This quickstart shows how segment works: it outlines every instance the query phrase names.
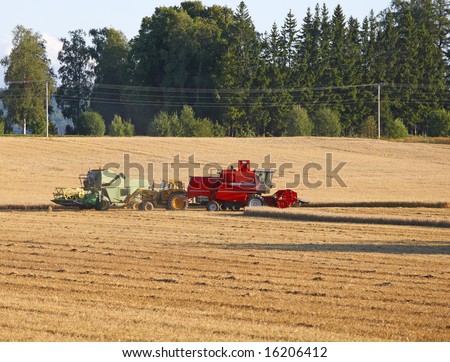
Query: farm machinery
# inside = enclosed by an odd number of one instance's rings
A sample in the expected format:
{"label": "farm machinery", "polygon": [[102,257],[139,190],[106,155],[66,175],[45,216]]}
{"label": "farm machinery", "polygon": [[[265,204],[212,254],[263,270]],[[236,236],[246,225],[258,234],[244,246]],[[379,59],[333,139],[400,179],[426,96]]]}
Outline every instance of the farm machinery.
{"label": "farm machinery", "polygon": [[125,198],[137,189],[136,180],[130,180],[125,186],[125,177],[122,173],[117,174],[104,169],[89,170],[86,175],[80,175],[79,179],[82,187],[74,188],[64,188],[60,187],[56,188],[52,202],[64,206],[75,206],[88,209],[93,208],[100,210],[107,210],[112,206],[120,206],[124,205]]}
{"label": "farm machinery", "polygon": [[163,181],[159,190],[149,189],[144,189],[142,188],[138,189],[131,194],[124,200],[125,208],[129,208],[135,210],[151,211],[156,206],[164,206],[169,210],[183,210],[187,208],[188,203],[185,197],[186,191],[182,182],[177,180],[167,182]]}
{"label": "farm machinery", "polygon": [[233,166],[219,172],[217,176],[191,176],[187,191],[181,181],[175,180],[162,183],[159,190],[155,190],[154,186],[146,188],[142,187],[144,180],[127,180],[122,173],[116,174],[104,169],[89,170],[87,175],[80,175],[81,188],[56,188],[52,202],[65,206],[76,206],[82,208],[94,208],[98,210],[107,210],[112,206],[122,207],[128,209],[150,211],[157,206],[164,206],[169,210],[186,210],[189,204],[206,205],[207,211],[230,210],[239,210],[244,207],[251,207],[266,206],[280,208],[299,206],[308,202],[300,199],[294,190],[280,190],[272,195],[268,195],[272,186],[272,180],[275,169],[252,169],[249,160],[240,160],[236,170]]}
{"label": "farm machinery", "polygon": [[186,203],[185,198],[186,191],[183,184],[179,181],[163,182],[160,190],[156,191],[154,187],[142,188],[145,183],[145,180],[133,179],[128,179],[121,173],[117,174],[105,169],[95,169],[88,171],[87,175],[80,175],[80,179],[81,187],[75,188],[64,188],[60,187],[56,188],[52,202],[64,206],[72,206],[88,209],[94,208],[98,210],[108,210],[111,206],[115,206],[133,209],[138,209],[150,211],[154,206],[163,205],[172,210],[177,210],[185,208]]}
{"label": "farm machinery", "polygon": [[233,166],[220,172],[217,177],[200,177],[192,176],[190,180],[186,196],[188,200],[201,197],[206,197],[209,201],[206,206],[207,211],[230,210],[239,210],[244,207],[250,207],[267,206],[281,208],[286,208],[309,203],[300,199],[295,191],[291,190],[279,190],[275,194],[267,196],[262,194],[269,194],[272,187],[272,180],[275,169],[252,169],[249,160],[239,160],[237,170]]}

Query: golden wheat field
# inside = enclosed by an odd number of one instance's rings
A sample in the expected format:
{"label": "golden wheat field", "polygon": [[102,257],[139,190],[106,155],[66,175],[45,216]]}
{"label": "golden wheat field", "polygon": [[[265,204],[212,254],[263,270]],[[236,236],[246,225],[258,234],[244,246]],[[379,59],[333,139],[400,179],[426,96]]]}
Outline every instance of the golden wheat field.
{"label": "golden wheat field", "polygon": [[[450,203],[450,145],[400,143],[354,139],[299,138],[273,139],[164,139],[137,137],[128,138],[0,138],[0,176],[3,181],[0,198],[0,250],[0,341],[450,341],[450,228],[435,226],[439,222],[450,222],[450,208],[423,207],[420,203]],[[276,188],[284,188],[298,175],[304,177],[302,170],[307,163],[314,162],[324,167],[310,172],[310,181],[326,181],[326,153],[332,153],[332,167],[347,162],[339,174],[347,187],[341,187],[334,181],[332,187],[306,188],[302,183],[294,188],[302,197],[314,203],[387,203],[392,207],[308,207],[284,211],[286,217],[250,216],[240,212],[208,213],[201,208],[175,212],[158,209],[148,212],[111,209],[107,212],[64,210],[21,211],[8,205],[49,205],[55,186],[79,186],[78,176],[89,169],[112,162],[120,164],[118,171],[123,171],[125,153],[131,163],[153,164],[155,182],[160,182],[164,163],[171,163],[177,154],[184,163],[191,154],[201,166],[214,162],[224,166],[243,158],[261,164],[269,153],[276,166],[292,163],[282,177],[275,175]],[[357,217],[377,219],[432,220],[428,226],[378,224],[351,222]],[[344,223],[320,219],[310,221],[287,215],[302,214],[348,216]],[[417,203],[416,207],[401,207],[406,202]],[[180,176],[183,181],[188,181],[186,169]],[[136,166],[130,173],[137,176]]]}

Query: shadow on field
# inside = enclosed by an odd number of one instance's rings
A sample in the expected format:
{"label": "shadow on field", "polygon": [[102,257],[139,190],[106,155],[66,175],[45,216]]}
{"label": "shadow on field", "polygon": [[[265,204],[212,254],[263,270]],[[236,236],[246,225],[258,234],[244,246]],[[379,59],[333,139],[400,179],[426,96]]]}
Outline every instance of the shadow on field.
{"label": "shadow on field", "polygon": [[275,209],[273,210],[265,208],[252,208],[244,211],[244,216],[251,217],[277,219],[290,221],[311,222],[338,223],[363,224],[374,225],[385,225],[408,226],[426,227],[445,228],[450,229],[450,222],[446,220],[437,220],[395,217],[373,217],[375,216],[365,217],[348,215],[328,214],[329,215],[312,214],[300,212],[295,213],[285,212],[284,209]]}
{"label": "shadow on field", "polygon": [[355,253],[371,253],[394,254],[404,254],[437,255],[450,255],[450,244],[430,245],[410,245],[392,244],[388,245],[374,244],[285,244],[279,243],[265,244],[249,243],[247,244],[234,244],[222,245],[228,249],[264,250],[296,251],[313,252],[332,252]]}

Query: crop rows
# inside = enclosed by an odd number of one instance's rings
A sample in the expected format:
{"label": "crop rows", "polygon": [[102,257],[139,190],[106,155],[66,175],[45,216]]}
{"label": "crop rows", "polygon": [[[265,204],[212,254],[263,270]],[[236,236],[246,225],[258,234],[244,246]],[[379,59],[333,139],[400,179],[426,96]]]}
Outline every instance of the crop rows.
{"label": "crop rows", "polygon": [[[371,238],[360,233],[368,227],[287,222],[275,223],[242,217],[233,213],[211,215],[200,211],[173,213],[162,211],[147,213],[110,211],[106,213],[84,212],[0,212],[3,238],[0,247],[0,279],[3,287],[0,302],[0,340],[255,340],[445,340],[448,336],[449,307],[447,298],[449,291],[448,254],[441,252],[447,234],[438,230],[431,238],[425,229],[385,226],[370,226]],[[438,250],[424,256],[423,250]]]}

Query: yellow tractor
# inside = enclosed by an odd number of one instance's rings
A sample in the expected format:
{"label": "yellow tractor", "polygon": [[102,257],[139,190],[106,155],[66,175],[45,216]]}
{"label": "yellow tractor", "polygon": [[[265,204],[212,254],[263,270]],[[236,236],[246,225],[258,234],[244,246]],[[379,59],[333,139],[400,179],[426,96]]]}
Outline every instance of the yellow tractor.
{"label": "yellow tractor", "polygon": [[164,206],[169,210],[185,210],[188,206],[188,202],[186,198],[186,190],[183,183],[178,180],[170,180],[168,181],[163,181],[158,191],[153,188],[151,189],[138,189],[135,191],[124,200],[125,208],[136,210],[150,211],[157,206]]}

